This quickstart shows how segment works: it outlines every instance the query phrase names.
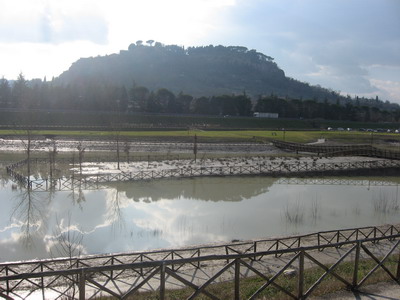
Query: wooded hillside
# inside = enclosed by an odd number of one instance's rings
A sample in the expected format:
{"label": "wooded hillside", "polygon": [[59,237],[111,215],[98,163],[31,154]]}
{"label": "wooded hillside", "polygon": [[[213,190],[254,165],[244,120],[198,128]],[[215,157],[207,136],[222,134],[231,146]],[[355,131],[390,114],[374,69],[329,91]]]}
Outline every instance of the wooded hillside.
{"label": "wooded hillside", "polygon": [[176,45],[163,45],[159,43],[144,45],[140,41],[135,44],[131,44],[128,49],[112,55],[80,59],[56,79],[56,83],[64,85],[95,83],[131,87],[133,83],[155,91],[161,88],[165,88],[175,93],[181,93],[189,94],[195,97],[240,94],[245,93],[252,98],[273,94],[283,97],[303,99],[314,99],[336,101],[339,95],[333,91],[323,88],[310,85],[285,76],[284,71],[279,68],[272,57],[256,51],[239,46],[213,46],[184,48]]}
{"label": "wooded hillside", "polygon": [[[10,82],[4,78],[0,79],[0,109],[11,112],[26,111],[71,111],[132,113],[136,114],[201,115],[249,117],[255,112],[279,113],[279,118],[306,119],[317,119],[368,122],[400,122],[400,105],[377,99],[372,99],[344,97],[333,91],[324,88],[312,86],[287,77],[274,61],[272,57],[244,47],[234,47],[214,46],[185,48],[173,45],[166,46],[148,41],[148,46],[139,41],[120,53],[102,57],[80,59],[58,78],[48,81],[39,79],[27,81],[21,73],[16,81]],[[5,123],[17,123],[21,121],[16,118]]]}

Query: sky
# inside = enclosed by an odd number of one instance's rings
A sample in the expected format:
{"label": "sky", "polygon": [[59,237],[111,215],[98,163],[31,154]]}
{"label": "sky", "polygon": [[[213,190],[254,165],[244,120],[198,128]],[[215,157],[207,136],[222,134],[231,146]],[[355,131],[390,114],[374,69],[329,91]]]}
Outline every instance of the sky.
{"label": "sky", "polygon": [[242,46],[256,50],[274,58],[279,67],[283,69],[286,75],[295,79],[328,88],[345,95],[371,97],[400,103],[400,0],[111,0],[0,0],[0,78],[15,79],[21,73],[28,79],[57,77],[79,58],[118,53],[139,40],[154,40],[167,45],[172,44],[186,47],[211,45]]}

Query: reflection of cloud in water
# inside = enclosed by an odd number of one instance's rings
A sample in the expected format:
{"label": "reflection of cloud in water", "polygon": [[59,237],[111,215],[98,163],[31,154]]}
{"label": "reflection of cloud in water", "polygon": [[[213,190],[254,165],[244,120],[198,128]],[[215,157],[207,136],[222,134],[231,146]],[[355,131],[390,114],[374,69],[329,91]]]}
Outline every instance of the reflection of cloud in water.
{"label": "reflection of cloud in water", "polygon": [[[196,178],[174,179],[169,179],[150,181],[132,182],[128,182],[110,185],[120,191],[125,191],[127,197],[137,201],[157,201],[161,199],[177,199],[182,198],[209,201],[240,201],[244,199],[249,199],[262,193],[266,193],[276,180],[275,178],[259,176],[260,177],[208,177]],[[149,199],[149,194],[152,197]]]}
{"label": "reflection of cloud in water", "polygon": [[[373,213],[371,197],[378,192],[381,187],[350,186],[288,185],[272,184],[278,179],[263,177],[211,177],[205,178],[156,180],[151,182],[129,182],[114,184],[108,189],[84,192],[85,201],[78,204],[68,197],[69,192],[56,192],[50,203],[45,193],[38,193],[36,205],[43,208],[46,226],[42,227],[32,239],[34,247],[28,251],[21,246],[21,227],[24,222],[24,215],[15,215],[13,219],[8,219],[18,200],[7,196],[14,193],[0,189],[0,195],[4,199],[0,219],[0,260],[11,260],[46,256],[46,251],[55,240],[54,227],[57,223],[56,216],[65,225],[69,213],[71,219],[70,228],[83,234],[83,245],[85,252],[90,254],[101,253],[135,251],[167,247],[175,247],[240,239],[261,238],[296,232],[304,232],[370,225],[381,223]],[[295,226],[288,223],[282,215],[286,205],[291,205],[298,201],[304,206],[304,222]],[[312,219],[312,204],[318,199],[318,218]],[[387,222],[398,220],[398,215],[386,214]],[[394,187],[382,187],[390,196],[394,193]],[[353,208],[356,204],[360,207],[355,213]]]}
{"label": "reflection of cloud in water", "polygon": [[[225,210],[224,206],[211,202],[200,202],[195,200],[181,199],[175,199],[175,201],[169,201],[162,200],[150,203],[140,202],[134,202],[121,192],[117,199],[114,192],[108,190],[107,195],[107,208],[103,215],[102,223],[97,225],[95,229],[91,232],[86,234],[84,240],[89,253],[97,253],[99,248],[106,252],[137,250],[142,250],[166,247],[173,247],[205,243],[212,241],[223,241],[227,240],[227,227],[231,226],[235,217],[228,221],[229,217],[221,218],[219,217]],[[114,213],[108,213],[107,210],[114,205],[113,203],[116,199],[123,210],[124,220],[124,225],[123,230],[113,230],[113,224],[110,218]],[[237,212],[231,211],[235,216],[240,212],[240,208]],[[108,237],[99,239],[99,236]],[[120,220],[114,219],[115,223]]]}
{"label": "reflection of cloud in water", "polygon": [[47,251],[42,237],[38,235],[32,235],[30,241],[30,247],[28,248],[24,247],[21,243],[21,233],[13,233],[9,239],[1,239],[0,244],[0,261],[28,260],[38,258],[47,258]]}

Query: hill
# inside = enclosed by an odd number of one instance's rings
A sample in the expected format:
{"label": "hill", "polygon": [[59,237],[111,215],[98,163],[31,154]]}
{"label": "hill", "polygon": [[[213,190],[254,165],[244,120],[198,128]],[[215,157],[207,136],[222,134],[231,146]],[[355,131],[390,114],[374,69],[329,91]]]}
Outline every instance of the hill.
{"label": "hill", "polygon": [[[278,114],[279,118],[317,120],[321,119],[328,120],[368,122],[400,122],[400,105],[377,99],[372,99],[344,97],[331,90],[301,82],[285,76],[284,71],[278,67],[273,58],[257,51],[237,46],[214,46],[185,48],[173,45],[165,46],[157,42],[154,46],[149,41],[147,46],[137,42],[118,54],[79,59],[65,72],[51,81],[43,81],[39,79],[27,81],[21,73],[16,81],[10,82],[4,78],[0,79],[0,110],[4,110],[5,115],[1,119],[3,124],[20,124],[22,119],[17,116],[29,112],[29,120],[35,115],[43,117],[38,111],[49,113],[44,120],[58,112],[118,113],[135,114],[134,123],[138,123],[140,114],[152,114],[151,118],[155,120],[154,114],[164,114],[174,117],[178,115],[250,117],[255,112],[262,112]],[[111,122],[110,118],[96,123],[96,125],[105,125]],[[73,121],[68,117],[68,124],[83,124],[81,120]],[[31,124],[38,123],[30,120]]]}
{"label": "hill", "polygon": [[286,77],[284,71],[278,67],[273,58],[262,53],[239,46],[220,46],[192,47],[186,48],[174,45],[163,45],[159,43],[145,45],[140,41],[135,44],[131,44],[127,50],[123,50],[118,54],[78,59],[70,68],[55,79],[56,83],[64,85],[91,84],[122,85],[129,88],[133,85],[142,86],[154,91],[161,88],[165,88],[175,93],[182,92],[196,97],[229,94],[246,94],[254,99],[261,96],[274,94],[283,97],[302,99],[316,99],[320,101],[326,100],[333,102],[342,97],[330,90],[315,86]]}

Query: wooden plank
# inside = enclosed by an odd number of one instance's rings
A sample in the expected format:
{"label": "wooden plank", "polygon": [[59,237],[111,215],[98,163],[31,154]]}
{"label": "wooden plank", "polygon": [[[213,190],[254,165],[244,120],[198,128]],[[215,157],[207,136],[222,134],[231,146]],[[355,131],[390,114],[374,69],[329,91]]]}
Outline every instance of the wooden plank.
{"label": "wooden plank", "polygon": [[[192,288],[195,290],[198,290],[196,289],[200,288],[191,282],[180,276],[168,268],[166,269],[166,273],[179,281]],[[203,291],[201,292],[210,298],[215,300],[219,300],[220,299],[207,291]]]}
{"label": "wooden plank", "polygon": [[358,287],[362,285],[379,267],[383,269],[394,281],[398,281],[395,275],[383,265],[386,260],[400,244],[399,240],[390,250],[384,257],[381,261],[368,249],[362,244],[361,245],[362,249],[378,264],[359,282]]}
{"label": "wooden plank", "polygon": [[225,271],[232,267],[235,263],[235,261],[232,261],[232,262],[226,265],[219,271],[209,279],[203,284],[189,297],[188,296],[188,300],[193,299],[202,292],[203,292],[203,290],[217,278],[222,275]]}
{"label": "wooden plank", "polygon": [[297,259],[298,254],[294,257],[280,270],[271,278],[270,278],[259,271],[249,264],[248,264],[242,260],[241,259],[241,264],[248,268],[250,270],[263,279],[267,281],[267,282],[260,287],[249,299],[257,299],[259,298],[255,298],[270,285],[274,285],[273,286],[281,291],[294,299],[297,299],[295,295],[294,295],[283,287],[274,282],[278,277],[282,275],[285,270]]}
{"label": "wooden plank", "polygon": [[352,248],[348,250],[345,254],[330,267],[329,268],[325,266],[325,265],[318,261],[306,252],[304,253],[305,257],[306,257],[323,269],[325,272],[307,291],[304,295],[304,298],[307,298],[323,280],[326,276],[331,275],[333,276],[342,282],[348,287],[352,287],[351,283],[346,280],[342,277],[335,273],[334,270],[351,252],[353,252],[356,247],[357,246],[353,246]]}
{"label": "wooden plank", "polygon": [[85,286],[86,276],[83,270],[79,276],[79,300],[85,300],[86,298]]}
{"label": "wooden plank", "polygon": [[239,300],[240,298],[240,259],[236,259],[235,262],[234,266],[235,270],[234,283],[234,293],[235,291],[234,298],[235,300]]}
{"label": "wooden plank", "polygon": [[298,271],[299,269],[298,280],[298,299],[303,299],[304,291],[304,249],[301,249],[300,253],[299,254],[299,264]]}
{"label": "wooden plank", "polygon": [[356,251],[354,263],[353,281],[352,284],[352,290],[355,290],[358,285],[358,277],[359,265],[360,255],[361,243],[359,240],[356,245]]}

